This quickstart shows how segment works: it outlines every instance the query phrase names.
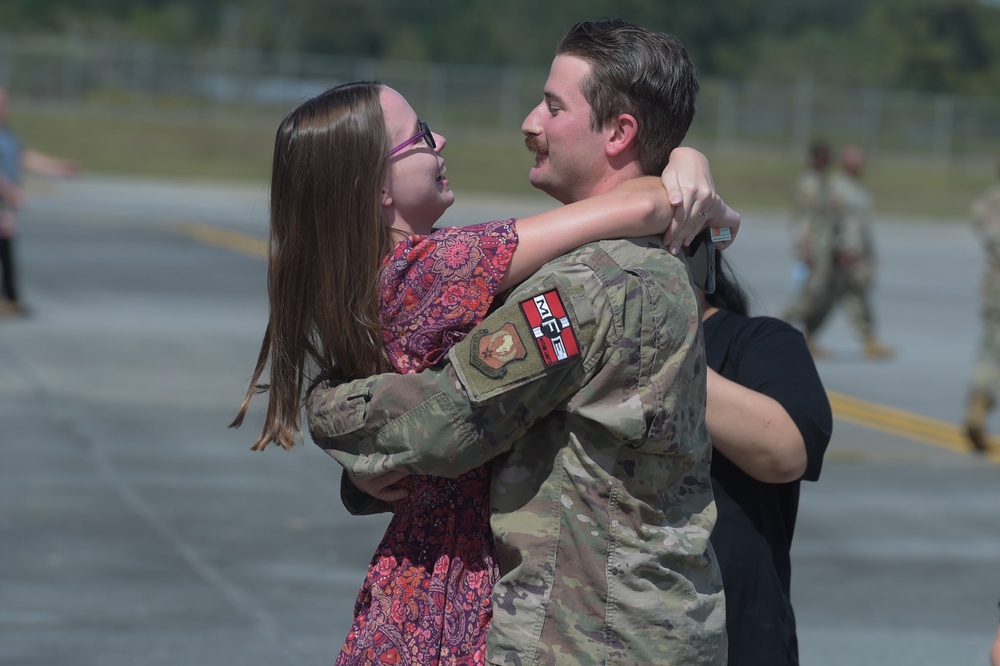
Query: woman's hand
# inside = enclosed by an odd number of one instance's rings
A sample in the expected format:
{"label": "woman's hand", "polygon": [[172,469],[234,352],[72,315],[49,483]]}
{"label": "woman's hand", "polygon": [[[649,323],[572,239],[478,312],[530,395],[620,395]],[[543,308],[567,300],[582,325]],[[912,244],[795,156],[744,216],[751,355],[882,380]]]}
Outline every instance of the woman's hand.
{"label": "woman's hand", "polygon": [[730,228],[730,240],[714,241],[718,249],[724,249],[733,243],[742,219],[739,214],[728,206],[717,194],[707,158],[700,152],[691,148],[680,147],[671,152],[669,163],[660,176],[674,210],[673,218],[664,234],[664,241],[673,254],[677,254],[681,246],[688,246],[701,231],[710,226],[714,228]]}

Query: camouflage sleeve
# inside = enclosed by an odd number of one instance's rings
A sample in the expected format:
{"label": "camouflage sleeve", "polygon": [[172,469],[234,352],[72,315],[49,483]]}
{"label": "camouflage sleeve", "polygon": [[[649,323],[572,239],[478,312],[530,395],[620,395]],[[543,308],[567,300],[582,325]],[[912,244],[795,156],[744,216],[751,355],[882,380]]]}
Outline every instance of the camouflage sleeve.
{"label": "camouflage sleeve", "polygon": [[[562,271],[536,275],[520,286],[501,306],[449,352],[447,363],[415,374],[385,374],[343,384],[321,383],[307,397],[307,420],[313,440],[346,468],[363,479],[396,469],[419,474],[455,477],[482,464],[507,450],[533,424],[556,409],[586,381],[603,357],[608,333],[613,330],[604,287],[592,271],[562,267]],[[594,312],[604,313],[599,321]]]}

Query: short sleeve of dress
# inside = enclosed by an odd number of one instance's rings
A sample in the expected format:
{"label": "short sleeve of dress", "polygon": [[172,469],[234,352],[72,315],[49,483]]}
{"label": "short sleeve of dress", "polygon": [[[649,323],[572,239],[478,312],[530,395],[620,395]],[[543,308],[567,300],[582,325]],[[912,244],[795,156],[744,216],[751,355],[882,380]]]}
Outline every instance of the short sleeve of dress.
{"label": "short sleeve of dress", "polygon": [[379,280],[383,337],[393,364],[398,372],[417,372],[436,363],[475,326],[483,320],[497,294],[518,242],[514,219],[461,227],[448,227],[436,230],[428,235],[414,235],[398,243],[382,268]]}

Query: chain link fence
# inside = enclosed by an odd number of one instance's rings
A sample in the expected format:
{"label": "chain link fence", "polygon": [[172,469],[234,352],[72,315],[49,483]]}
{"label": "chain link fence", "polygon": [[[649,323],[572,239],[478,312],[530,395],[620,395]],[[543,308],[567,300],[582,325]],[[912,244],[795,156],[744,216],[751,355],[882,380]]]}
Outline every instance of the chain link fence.
{"label": "chain link fence", "polygon": [[[450,65],[325,56],[297,53],[265,53],[253,50],[180,48],[153,44],[0,34],[0,81],[22,104],[64,109],[68,112],[127,113],[158,115],[196,114],[232,118],[234,114],[283,113],[300,101],[340,82],[375,78],[401,91],[426,120],[446,128],[515,131],[528,111],[538,102],[547,71],[543,69]],[[836,143],[855,140],[874,152],[922,156],[947,161],[988,156],[1000,148],[1000,97],[969,97],[877,89],[824,86],[805,81],[794,84],[703,79],[697,116],[689,137],[720,151],[761,148],[800,156],[811,139],[819,136]]]}

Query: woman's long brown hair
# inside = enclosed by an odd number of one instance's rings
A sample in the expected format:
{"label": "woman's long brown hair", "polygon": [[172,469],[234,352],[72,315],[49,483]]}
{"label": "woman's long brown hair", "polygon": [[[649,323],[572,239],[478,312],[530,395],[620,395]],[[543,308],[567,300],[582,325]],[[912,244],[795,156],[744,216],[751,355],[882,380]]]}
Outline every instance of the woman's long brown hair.
{"label": "woman's long brown hair", "polygon": [[[380,328],[377,280],[381,264],[391,247],[391,237],[381,208],[381,194],[388,168],[389,138],[379,98],[379,82],[356,82],[335,87],[301,104],[282,121],[276,134],[270,189],[270,234],[268,272],[269,319],[252,378],[239,412],[229,427],[240,427],[255,393],[269,394],[264,426],[252,450],[261,450],[274,441],[287,449],[292,447],[299,435],[299,421],[304,389],[317,378],[357,379],[391,369]],[[269,382],[261,382],[261,376],[269,369]]]}

